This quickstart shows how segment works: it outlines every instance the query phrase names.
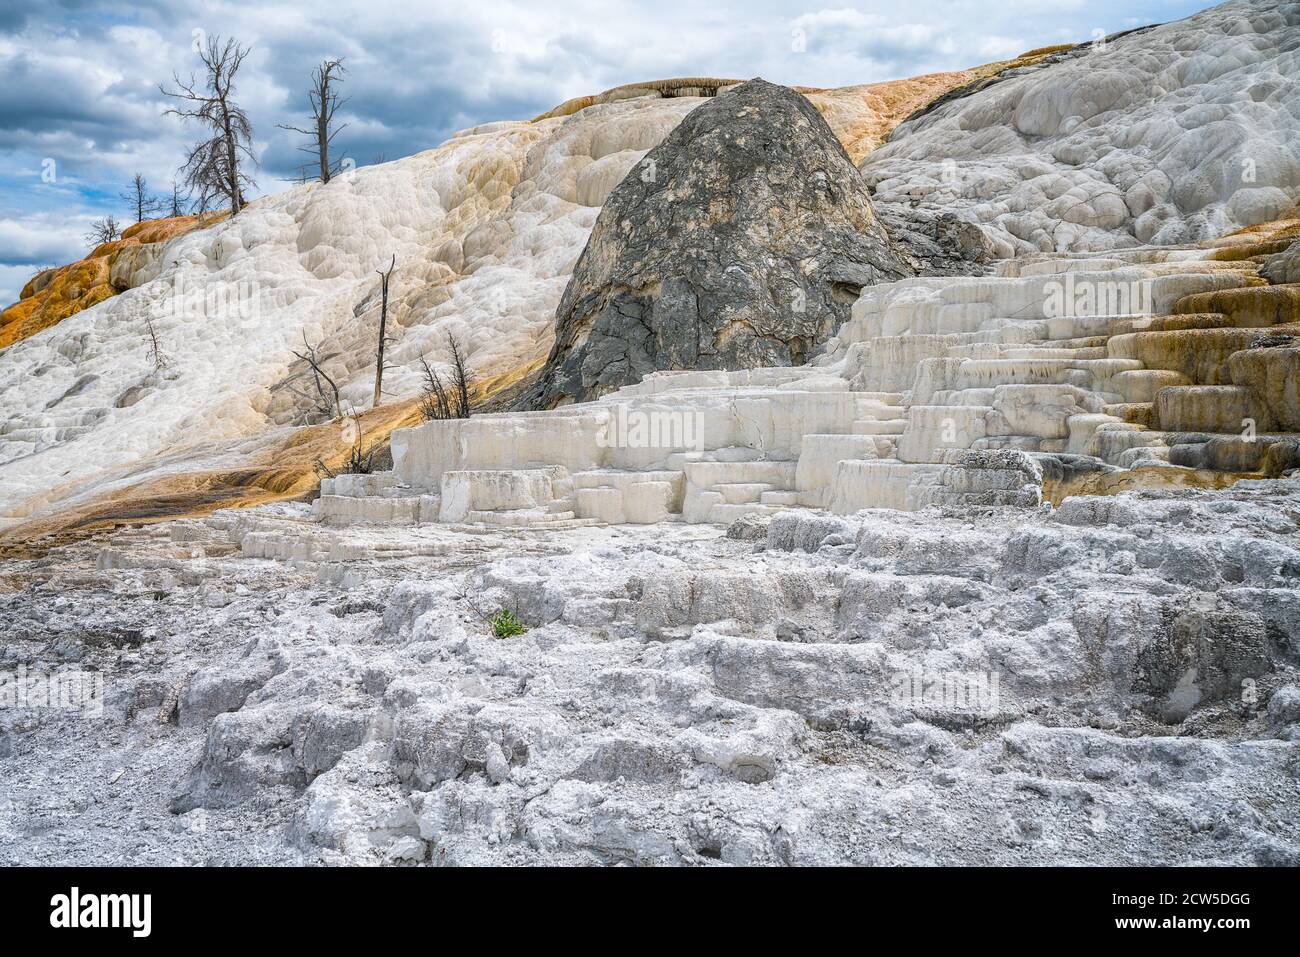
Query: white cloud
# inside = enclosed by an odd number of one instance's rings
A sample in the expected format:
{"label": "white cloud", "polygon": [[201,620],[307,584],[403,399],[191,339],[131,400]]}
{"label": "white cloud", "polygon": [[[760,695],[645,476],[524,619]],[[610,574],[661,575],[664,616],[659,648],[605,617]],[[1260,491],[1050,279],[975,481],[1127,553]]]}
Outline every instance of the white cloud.
{"label": "white cloud", "polygon": [[57,213],[44,213],[25,217],[21,220],[6,218],[0,219],[0,253],[7,264],[63,264],[81,256],[88,250],[84,237],[94,216],[84,213],[76,213],[70,216]]}
{"label": "white cloud", "polygon": [[25,265],[12,266],[0,264],[0,311],[17,300],[21,289],[36,271],[31,266]]}
{"label": "white cloud", "polygon": [[1017,37],[988,36],[981,38],[978,48],[979,54],[993,60],[1012,58],[1029,49],[1024,40]]}

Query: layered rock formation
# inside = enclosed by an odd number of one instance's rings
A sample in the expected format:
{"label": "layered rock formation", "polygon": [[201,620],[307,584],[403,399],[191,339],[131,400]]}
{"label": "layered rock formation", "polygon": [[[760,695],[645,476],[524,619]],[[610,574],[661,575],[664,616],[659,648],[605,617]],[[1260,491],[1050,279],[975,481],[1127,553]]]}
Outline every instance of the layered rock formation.
{"label": "layered rock formation", "polygon": [[882,210],[897,206],[921,220],[954,213],[984,229],[1000,257],[1040,251],[1099,250],[1149,243],[1170,244],[1210,239],[1235,228],[1274,218],[1300,200],[1300,91],[1292,79],[1300,69],[1300,5],[1269,0],[1235,0],[1183,20],[1050,54],[1033,69],[1011,69],[992,80],[957,90],[893,131],[890,141],[860,164]]}
{"label": "layered rock formation", "polygon": [[[569,103],[533,121],[494,123],[458,134],[437,150],[341,176],[326,189],[312,183],[254,203],[235,220],[170,242],[154,280],[84,311],[75,305],[48,315],[58,325],[6,351],[0,365],[0,411],[8,424],[0,438],[0,524],[14,524],[51,507],[65,508],[73,529],[89,509],[104,519],[156,511],[150,501],[177,501],[183,511],[237,500],[237,483],[217,498],[193,489],[223,487],[235,473],[265,475],[247,501],[312,480],[311,463],[295,475],[266,475],[265,457],[292,442],[276,428],[321,419],[308,367],[292,354],[302,350],[304,334],[315,345],[350,405],[365,409],[373,392],[373,353],[379,306],[373,269],[398,256],[392,283],[385,394],[411,398],[419,390],[422,354],[438,367],[450,333],[458,337],[483,395],[511,386],[538,368],[551,349],[555,309],[606,195],[683,117],[732,81],[691,80],[644,83]],[[927,99],[969,79],[971,70],[904,81],[809,93],[846,146],[872,141]],[[198,439],[213,444],[188,472],[168,450],[189,447]],[[144,317],[148,316],[167,357],[166,373],[155,370]],[[111,266],[92,286],[102,298],[111,293]],[[26,314],[39,299],[33,297],[10,315]]]}
{"label": "layered rock formation", "polygon": [[864,508],[920,509],[932,505],[1020,505],[1060,499],[1090,480],[1100,489],[1153,486],[1217,486],[1243,474],[1277,475],[1300,465],[1297,447],[1297,288],[1261,281],[1258,260],[1236,258],[1234,246],[1193,249],[1141,248],[1103,255],[1044,254],[1002,262],[992,277],[905,279],[864,289],[847,321],[813,364],[800,367],[658,372],[599,399],[546,412],[500,414],[427,424],[394,434],[395,483],[386,487],[387,504],[370,506],[367,493],[327,493],[317,504],[318,517],[335,522],[367,521],[387,508],[402,523],[445,522],[560,528],[585,523],[730,522],[802,505],[847,515]]}
{"label": "layered rock formation", "polygon": [[663,369],[727,369],[800,364],[847,318],[849,305],[863,287],[907,274],[875,217],[867,190],[830,128],[804,97],[786,88],[752,79],[694,110],[669,136],[638,163],[608,197],[558,308],[554,346],[538,386],[525,397],[523,405],[546,408],[568,401],[590,399]]}

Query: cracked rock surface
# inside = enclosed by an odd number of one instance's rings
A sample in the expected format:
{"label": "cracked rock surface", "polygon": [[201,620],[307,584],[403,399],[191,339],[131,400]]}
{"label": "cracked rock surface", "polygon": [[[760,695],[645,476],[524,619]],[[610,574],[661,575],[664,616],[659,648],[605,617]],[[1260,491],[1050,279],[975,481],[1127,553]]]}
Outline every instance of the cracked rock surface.
{"label": "cracked rock surface", "polygon": [[[1292,481],[1258,481],[1215,492],[1151,492],[1066,500],[1058,509],[954,508],[834,516],[796,509],[732,528],[670,524],[529,532],[436,525],[324,528],[307,521],[304,506],[271,506],[109,536],[6,567],[0,602],[4,672],[97,671],[105,680],[102,712],[0,708],[0,860],[5,863],[774,864],[847,863],[1297,864],[1300,860],[1300,494]],[[496,608],[514,609],[530,630],[496,640],[485,620]]]}

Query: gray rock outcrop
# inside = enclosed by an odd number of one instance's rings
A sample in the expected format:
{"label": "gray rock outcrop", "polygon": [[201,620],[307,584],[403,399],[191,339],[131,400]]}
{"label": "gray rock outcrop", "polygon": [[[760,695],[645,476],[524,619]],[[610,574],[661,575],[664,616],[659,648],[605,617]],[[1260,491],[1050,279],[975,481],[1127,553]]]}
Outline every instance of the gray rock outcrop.
{"label": "gray rock outcrop", "polygon": [[1273,284],[1280,284],[1300,282],[1300,240],[1295,240],[1286,250],[1266,258],[1260,270],[1261,274]]}
{"label": "gray rock outcrop", "polygon": [[875,215],[867,186],[824,120],[802,95],[755,78],[696,108],[612,190],[557,309],[556,341],[540,379],[520,400],[523,407],[548,408],[570,401],[591,399],[663,369],[723,369],[800,364],[845,321],[861,287],[910,274]]}

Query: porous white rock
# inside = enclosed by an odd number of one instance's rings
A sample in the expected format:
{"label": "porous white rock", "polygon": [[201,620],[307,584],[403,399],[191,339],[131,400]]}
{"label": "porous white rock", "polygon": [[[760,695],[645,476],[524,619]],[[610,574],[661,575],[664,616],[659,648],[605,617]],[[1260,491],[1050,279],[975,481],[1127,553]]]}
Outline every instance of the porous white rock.
{"label": "porous white rock", "polygon": [[969,95],[948,98],[896,129],[887,143],[860,162],[883,215],[892,205],[925,219],[952,212],[981,228],[1002,257],[1034,251],[1102,250],[1145,243],[1174,244],[1214,238],[1235,228],[1275,219],[1300,201],[1300,93],[1292,80],[1300,66],[1294,38],[1300,27],[1300,5],[1263,0],[1234,0],[1177,21],[1084,45],[1008,75]]}
{"label": "porous white rock", "polygon": [[[55,563],[18,559],[6,568],[18,588],[0,594],[8,661],[42,669],[52,653],[113,674],[98,714],[52,709],[33,722],[13,708],[0,713],[5,773],[0,779],[0,860],[102,864],[128,856],[139,863],[500,864],[1292,864],[1299,860],[1294,759],[1300,701],[1291,637],[1300,633],[1300,569],[1293,481],[1244,481],[1229,489],[1074,497],[1055,511],[952,504],[911,513],[878,508],[849,518],[801,508],[774,515],[761,539],[681,524],[531,532],[441,524],[321,529],[300,505],[259,508],[113,535],[114,560],[95,568],[100,542],[66,545]],[[528,631],[496,639],[487,620],[500,607],[515,610]],[[233,600],[214,609],[193,600],[194,583],[215,577]],[[139,600],[162,570],[179,580],[171,592]],[[292,549],[288,543],[324,536],[336,547]],[[51,793],[78,809],[73,821],[48,804]],[[278,548],[249,550],[254,530]]]}

